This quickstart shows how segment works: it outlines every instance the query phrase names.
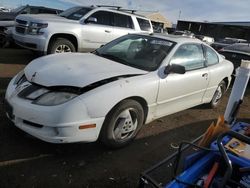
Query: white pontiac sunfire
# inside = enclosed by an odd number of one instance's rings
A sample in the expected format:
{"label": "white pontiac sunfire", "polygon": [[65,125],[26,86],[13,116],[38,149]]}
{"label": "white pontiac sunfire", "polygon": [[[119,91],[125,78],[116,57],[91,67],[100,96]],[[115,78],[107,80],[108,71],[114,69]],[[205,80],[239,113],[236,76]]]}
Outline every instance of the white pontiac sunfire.
{"label": "white pontiac sunfire", "polygon": [[111,42],[91,53],[68,53],[45,56],[34,60],[22,71],[12,79],[6,91],[5,102],[7,116],[13,121],[18,128],[44,141],[54,143],[85,142],[92,142],[100,139],[105,145],[115,148],[124,146],[133,140],[142,126],[158,118],[208,102],[212,107],[216,107],[230,83],[233,70],[233,64],[226,60],[209,46],[199,40],[178,36],[150,34],[129,34]]}

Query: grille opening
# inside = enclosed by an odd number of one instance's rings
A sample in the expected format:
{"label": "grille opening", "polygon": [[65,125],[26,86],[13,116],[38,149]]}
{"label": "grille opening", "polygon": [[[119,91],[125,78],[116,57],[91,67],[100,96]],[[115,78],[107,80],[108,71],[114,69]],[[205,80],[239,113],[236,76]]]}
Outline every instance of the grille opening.
{"label": "grille opening", "polygon": [[24,34],[26,30],[24,27],[18,27],[18,25],[15,29],[17,33],[20,33]]}

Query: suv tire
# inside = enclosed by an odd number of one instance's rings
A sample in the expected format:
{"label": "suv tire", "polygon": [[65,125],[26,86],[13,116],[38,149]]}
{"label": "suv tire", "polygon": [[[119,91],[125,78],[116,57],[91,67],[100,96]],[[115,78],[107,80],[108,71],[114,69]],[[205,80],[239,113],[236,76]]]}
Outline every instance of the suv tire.
{"label": "suv tire", "polygon": [[52,41],[48,50],[48,54],[63,53],[72,52],[76,52],[76,49],[73,43],[67,39],[63,38],[60,38],[56,39]]}

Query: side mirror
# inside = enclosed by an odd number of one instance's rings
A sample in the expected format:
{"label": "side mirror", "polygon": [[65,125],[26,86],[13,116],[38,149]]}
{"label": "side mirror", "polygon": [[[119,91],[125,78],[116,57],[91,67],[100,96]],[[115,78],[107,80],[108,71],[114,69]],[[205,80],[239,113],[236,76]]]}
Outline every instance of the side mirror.
{"label": "side mirror", "polygon": [[184,66],[175,64],[170,65],[166,66],[164,70],[164,74],[166,74],[166,75],[170,73],[185,74],[186,71]]}
{"label": "side mirror", "polygon": [[93,17],[90,17],[84,22],[89,23],[97,23],[97,18]]}

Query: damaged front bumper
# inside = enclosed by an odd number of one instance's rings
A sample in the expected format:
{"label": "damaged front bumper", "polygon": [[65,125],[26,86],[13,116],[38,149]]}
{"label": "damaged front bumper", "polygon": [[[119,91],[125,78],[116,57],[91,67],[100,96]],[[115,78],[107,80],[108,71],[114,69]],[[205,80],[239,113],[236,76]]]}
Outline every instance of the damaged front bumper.
{"label": "damaged front bumper", "polygon": [[[95,142],[98,138],[101,127],[104,121],[104,117],[96,118],[89,117],[87,109],[81,100],[77,98],[63,104],[54,106],[42,106],[34,104],[29,100],[21,99],[23,98],[18,97],[18,92],[13,78],[8,87],[6,92],[5,101],[5,107],[6,113],[8,117],[15,125],[17,127],[31,135],[44,141],[52,143],[61,143],[84,142]],[[85,124],[87,128],[81,128],[85,126]],[[94,126],[87,126],[92,125]]]}

